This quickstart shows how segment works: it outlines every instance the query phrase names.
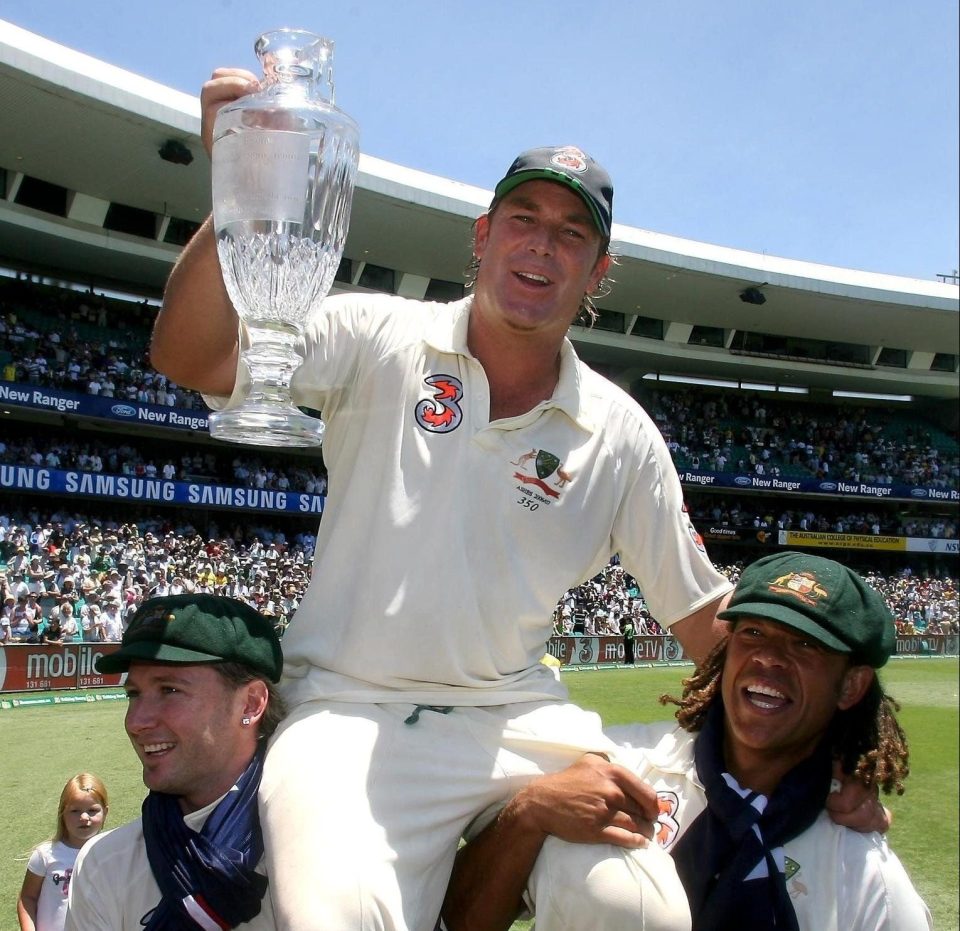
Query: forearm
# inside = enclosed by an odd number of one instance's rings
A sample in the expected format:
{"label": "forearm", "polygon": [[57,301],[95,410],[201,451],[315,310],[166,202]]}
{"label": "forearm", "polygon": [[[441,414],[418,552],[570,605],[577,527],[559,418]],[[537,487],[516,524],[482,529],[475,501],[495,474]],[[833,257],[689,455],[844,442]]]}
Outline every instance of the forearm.
{"label": "forearm", "polygon": [[450,931],[506,931],[521,908],[523,892],[546,837],[552,835],[573,843],[612,843],[629,848],[642,847],[653,834],[652,820],[656,818],[657,804],[654,791],[628,769],[609,762],[601,755],[587,754],[563,771],[542,776],[530,782],[504,807],[497,819],[459,852],[442,913]]}
{"label": "forearm", "polygon": [[36,931],[35,917],[36,915],[36,909],[35,904],[31,914],[24,905],[22,901],[18,901],[17,907],[18,919],[18,926],[21,931]]}
{"label": "forearm", "polygon": [[36,915],[36,905],[34,904],[32,911],[27,909],[22,901],[18,901],[17,907],[19,927],[20,931],[36,931],[35,917]]}
{"label": "forearm", "polygon": [[458,853],[443,907],[443,920],[448,931],[507,931],[522,907],[522,897],[528,878],[547,835],[533,826],[525,817],[522,796],[513,799],[484,831],[462,848]]}
{"label": "forearm", "polygon": [[225,396],[232,392],[236,372],[238,352],[238,318],[224,286],[218,259],[212,221],[208,218],[184,249],[169,277],[165,290],[162,309],[156,320],[150,350],[151,364],[178,384],[210,394]]}
{"label": "forearm", "polygon": [[42,878],[28,872],[17,901],[18,928],[22,931],[36,931],[36,924],[40,889],[42,885]]}
{"label": "forearm", "polygon": [[729,593],[675,623],[670,627],[670,633],[679,640],[686,654],[698,665],[704,660],[716,644],[730,632],[727,621],[717,620],[716,615],[725,608],[730,597]]}

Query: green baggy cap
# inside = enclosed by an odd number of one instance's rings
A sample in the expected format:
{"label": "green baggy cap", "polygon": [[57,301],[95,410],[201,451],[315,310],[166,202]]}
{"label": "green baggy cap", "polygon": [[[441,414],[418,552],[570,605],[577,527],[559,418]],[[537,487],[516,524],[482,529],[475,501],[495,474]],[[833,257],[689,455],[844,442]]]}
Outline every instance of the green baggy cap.
{"label": "green baggy cap", "polygon": [[745,569],[726,609],[718,614],[718,618],[730,620],[748,616],[772,620],[802,631],[833,650],[852,654],[853,661],[877,668],[883,666],[895,649],[895,627],[894,618],[881,595],[852,570],[832,560],[799,552],[787,551],[762,558]]}
{"label": "green baggy cap", "polygon": [[112,654],[97,658],[96,667],[102,673],[126,672],[134,660],[176,664],[231,662],[246,666],[273,682],[278,682],[282,671],[282,655],[279,638],[271,622],[252,607],[235,599],[207,594],[184,594],[149,599],[138,608],[123,636],[121,648]]}

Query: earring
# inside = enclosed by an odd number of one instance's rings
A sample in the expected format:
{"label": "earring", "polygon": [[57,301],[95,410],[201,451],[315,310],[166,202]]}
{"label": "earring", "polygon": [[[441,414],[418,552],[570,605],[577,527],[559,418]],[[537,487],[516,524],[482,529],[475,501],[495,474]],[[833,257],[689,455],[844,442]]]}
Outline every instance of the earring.
{"label": "earring", "polygon": [[249,726],[251,722],[251,718],[247,716],[243,716],[241,720],[241,724],[244,726]]}

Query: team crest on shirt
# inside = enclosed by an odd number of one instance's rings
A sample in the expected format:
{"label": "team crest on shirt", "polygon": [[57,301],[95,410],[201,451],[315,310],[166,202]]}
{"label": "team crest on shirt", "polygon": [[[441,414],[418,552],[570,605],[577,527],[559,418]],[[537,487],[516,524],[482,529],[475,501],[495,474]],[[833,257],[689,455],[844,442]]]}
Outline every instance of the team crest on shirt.
{"label": "team crest on shirt", "polygon": [[517,489],[524,497],[517,503],[534,510],[534,505],[545,504],[560,498],[562,489],[574,480],[574,475],[564,468],[564,464],[555,453],[542,449],[533,448],[510,461],[510,465],[518,467],[512,477],[518,482]]}
{"label": "team crest on shirt", "polygon": [[454,376],[445,374],[435,374],[424,379],[424,383],[433,390],[432,397],[420,399],[415,408],[415,418],[419,426],[427,432],[441,434],[450,433],[459,426],[463,418],[463,412],[460,403],[463,396],[463,385],[460,379]]}
{"label": "team crest on shirt", "polygon": [[798,876],[802,867],[798,862],[785,855],[785,866],[784,873],[788,892],[792,900],[808,894],[808,889]]}
{"label": "team crest on shirt", "polygon": [[679,824],[677,818],[677,814],[679,807],[679,798],[675,792],[660,789],[657,793],[658,807],[658,824],[655,838],[658,845],[665,850],[671,846],[675,840],[679,831]]}

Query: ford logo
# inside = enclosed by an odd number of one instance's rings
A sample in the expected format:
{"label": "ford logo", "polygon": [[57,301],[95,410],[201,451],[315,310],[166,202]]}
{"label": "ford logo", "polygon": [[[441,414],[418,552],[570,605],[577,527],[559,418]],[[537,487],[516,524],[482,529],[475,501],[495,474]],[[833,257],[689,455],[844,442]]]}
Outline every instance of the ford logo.
{"label": "ford logo", "polygon": [[751,478],[747,476],[737,476],[734,480],[735,484],[742,486],[750,486],[752,482]]}
{"label": "ford logo", "polygon": [[836,491],[837,487],[836,483],[830,482],[823,482],[818,485],[820,490],[827,491]]}
{"label": "ford logo", "polygon": [[136,409],[130,405],[120,404],[115,404],[110,409],[111,413],[119,417],[136,417]]}
{"label": "ford logo", "polygon": [[914,488],[909,492],[913,497],[920,498],[924,498],[928,496],[927,490],[923,488]]}

